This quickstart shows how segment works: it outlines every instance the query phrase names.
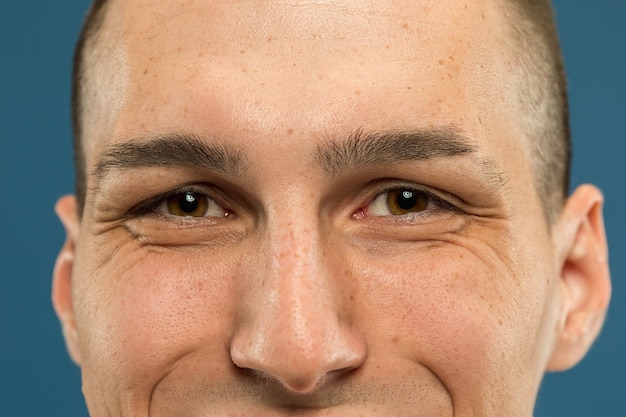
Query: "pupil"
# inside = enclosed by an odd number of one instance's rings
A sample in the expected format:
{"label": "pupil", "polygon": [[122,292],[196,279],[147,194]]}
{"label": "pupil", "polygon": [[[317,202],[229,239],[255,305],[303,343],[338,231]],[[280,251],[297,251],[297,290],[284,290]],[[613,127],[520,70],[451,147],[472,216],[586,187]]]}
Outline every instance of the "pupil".
{"label": "pupil", "polygon": [[416,204],[417,202],[417,198],[415,194],[413,192],[405,190],[398,196],[397,203],[399,207],[405,210],[409,210],[413,208]]}
{"label": "pupil", "polygon": [[181,199],[179,204],[182,211],[187,213],[191,213],[195,211],[198,207],[198,201],[195,196],[191,193],[186,193],[183,199]]}

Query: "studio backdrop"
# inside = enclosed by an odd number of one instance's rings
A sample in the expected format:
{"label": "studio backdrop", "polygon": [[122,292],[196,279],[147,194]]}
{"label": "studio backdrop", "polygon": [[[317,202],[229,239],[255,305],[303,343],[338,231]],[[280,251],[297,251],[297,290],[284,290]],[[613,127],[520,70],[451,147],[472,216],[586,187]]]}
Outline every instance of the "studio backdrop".
{"label": "studio backdrop", "polygon": [[[56,255],[64,240],[64,231],[52,212],[55,201],[61,195],[73,192],[69,93],[72,49],[88,4],[88,0],[3,0],[0,4],[0,166],[2,189],[2,216],[0,280],[0,415],[8,417],[88,417],[81,392],[80,372],[67,355],[59,326],[50,303],[51,274]],[[589,182],[599,185],[606,195],[605,215],[610,247],[613,282],[613,300],[603,332],[583,362],[569,372],[548,375],[540,391],[536,409],[536,417],[625,417],[626,413],[626,217],[626,6],[625,0],[558,0],[555,4],[568,72],[574,147],[572,185]]]}

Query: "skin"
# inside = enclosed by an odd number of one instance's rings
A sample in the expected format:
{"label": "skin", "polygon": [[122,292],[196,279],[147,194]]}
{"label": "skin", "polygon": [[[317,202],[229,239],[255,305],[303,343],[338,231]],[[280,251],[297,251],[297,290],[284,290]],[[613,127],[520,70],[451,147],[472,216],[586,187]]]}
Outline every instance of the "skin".
{"label": "skin", "polygon": [[[590,185],[574,191],[555,224],[548,225],[533,182],[528,139],[514,109],[514,95],[507,88],[511,63],[497,38],[504,35],[499,6],[493,2],[416,1],[387,4],[352,2],[155,2],[114,0],[104,22],[105,46],[115,53],[115,76],[102,65],[94,70],[96,93],[87,135],[86,158],[90,174],[84,214],[77,216],[74,196],[62,197],[55,208],[69,236],[54,267],[53,300],[72,358],[81,366],[85,398],[92,417],[109,416],[530,416],[543,372],[570,368],[583,357],[601,327],[610,291],[600,192]],[[406,160],[391,158],[330,168],[321,162],[320,151],[349,141],[356,133],[443,131],[461,135],[472,151],[454,155]],[[111,167],[112,150],[127,144],[179,139],[190,134],[207,146],[226,150],[240,164],[226,168],[181,161],[160,166]],[[175,216],[159,196],[186,186],[211,198],[206,217]],[[395,215],[388,211],[384,192],[414,187],[437,196],[417,213]]]}

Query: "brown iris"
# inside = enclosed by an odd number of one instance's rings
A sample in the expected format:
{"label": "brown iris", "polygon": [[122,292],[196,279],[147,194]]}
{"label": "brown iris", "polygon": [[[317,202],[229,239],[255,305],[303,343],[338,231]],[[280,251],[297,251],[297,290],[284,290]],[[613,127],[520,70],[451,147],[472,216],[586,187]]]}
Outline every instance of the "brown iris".
{"label": "brown iris", "polygon": [[202,217],[206,215],[208,208],[208,202],[206,197],[201,194],[192,192],[186,192],[173,196],[167,200],[167,204],[168,212],[174,216],[197,217]]}
{"label": "brown iris", "polygon": [[400,189],[387,192],[387,203],[390,213],[394,215],[401,215],[411,213],[420,212],[426,209],[428,205],[428,199],[425,195],[406,189]]}

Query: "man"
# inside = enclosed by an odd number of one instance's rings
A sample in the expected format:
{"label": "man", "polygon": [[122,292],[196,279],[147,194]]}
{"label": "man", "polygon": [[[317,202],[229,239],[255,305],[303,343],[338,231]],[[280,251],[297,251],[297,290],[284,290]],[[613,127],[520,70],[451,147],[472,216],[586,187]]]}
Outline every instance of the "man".
{"label": "man", "polygon": [[54,270],[53,303],[61,321],[71,358],[81,366],[84,393],[91,416],[530,416],[544,371],[568,369],[582,359],[600,329],[611,293],[599,190],[586,184],[567,197],[569,156],[568,122],[562,68],[549,4],[539,1],[281,2],[178,1],[111,0],[94,4],[77,50],[74,105],[78,195],[62,197],[55,208],[68,233]]}

